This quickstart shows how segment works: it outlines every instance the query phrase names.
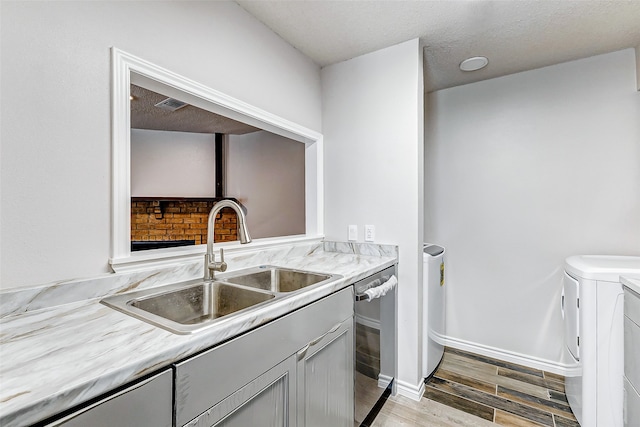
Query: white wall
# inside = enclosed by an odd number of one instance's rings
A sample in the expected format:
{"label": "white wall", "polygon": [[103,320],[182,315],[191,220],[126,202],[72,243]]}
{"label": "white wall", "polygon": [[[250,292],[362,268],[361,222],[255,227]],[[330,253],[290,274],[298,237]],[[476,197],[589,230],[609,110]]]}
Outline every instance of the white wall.
{"label": "white wall", "polygon": [[425,179],[425,239],[447,247],[447,334],[456,345],[467,345],[487,354],[494,352],[502,357],[522,357],[527,364],[548,363],[560,368],[563,362],[562,329],[559,301],[564,258],[574,254],[607,254],[640,255],[640,93],[635,91],[635,67],[634,50],[617,52],[445,90],[429,94],[426,118]]}
{"label": "white wall", "polygon": [[423,126],[422,51],[416,39],[398,45],[327,67],[322,69],[323,109],[323,130],[325,146],[325,234],[329,240],[346,240],[348,224],[357,224],[359,228],[359,241],[363,241],[363,226],[370,223],[376,227],[376,242],[399,245],[399,282],[398,297],[399,385],[402,393],[417,393],[421,384],[419,362],[420,309],[419,305],[422,264],[421,252],[423,213]]}
{"label": "white wall", "polygon": [[236,198],[247,207],[247,223],[252,238],[257,238],[305,234],[305,144],[264,131],[260,131],[242,135],[229,135],[228,139],[226,159],[226,184],[225,195]]}
{"label": "white wall", "polygon": [[148,197],[152,196],[177,197],[215,197],[216,192],[215,175],[215,135],[185,132],[170,132],[153,130],[131,129],[131,197]]}
{"label": "white wall", "polygon": [[110,46],[116,47],[262,109],[316,131],[321,128],[321,105],[319,67],[232,2],[21,2],[3,1],[1,19],[1,170],[0,175],[1,247],[0,286],[4,288],[33,285],[56,280],[90,276],[109,271],[108,262],[110,242],[110,106]]}

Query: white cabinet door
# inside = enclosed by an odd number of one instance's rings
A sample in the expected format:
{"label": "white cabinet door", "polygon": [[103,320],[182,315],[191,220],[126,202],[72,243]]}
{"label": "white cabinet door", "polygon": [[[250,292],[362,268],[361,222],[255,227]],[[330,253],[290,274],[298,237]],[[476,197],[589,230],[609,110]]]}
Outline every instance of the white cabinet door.
{"label": "white cabinet door", "polygon": [[333,327],[325,334],[312,341],[297,353],[298,362],[297,421],[297,427],[341,427],[352,427],[354,418],[354,368],[353,319],[352,317]]}

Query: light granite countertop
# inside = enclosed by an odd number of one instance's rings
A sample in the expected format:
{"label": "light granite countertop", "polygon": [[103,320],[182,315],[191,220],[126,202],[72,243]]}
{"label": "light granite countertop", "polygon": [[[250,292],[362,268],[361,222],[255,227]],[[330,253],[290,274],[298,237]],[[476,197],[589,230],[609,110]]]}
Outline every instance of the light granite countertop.
{"label": "light granite countertop", "polygon": [[94,279],[59,283],[37,288],[0,293],[0,389],[0,425],[5,427],[24,426],[42,420],[219,343],[330,294],[397,262],[397,248],[393,246],[321,242],[314,244],[298,245],[227,255],[230,269],[236,270],[265,264],[317,272],[343,275],[342,279],[282,298],[241,315],[220,321],[215,326],[190,335],[177,335],[100,304],[101,297],[135,289],[149,288],[169,283],[193,279],[202,273],[202,263],[137,273],[113,274]]}

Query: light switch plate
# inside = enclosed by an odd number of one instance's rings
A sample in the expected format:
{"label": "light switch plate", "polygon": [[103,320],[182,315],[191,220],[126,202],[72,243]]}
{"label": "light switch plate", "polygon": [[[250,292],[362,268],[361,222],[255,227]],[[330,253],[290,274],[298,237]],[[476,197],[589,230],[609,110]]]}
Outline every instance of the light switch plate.
{"label": "light switch plate", "polygon": [[348,228],[348,240],[351,241],[357,241],[358,229],[357,225],[349,225]]}
{"label": "light switch plate", "polygon": [[375,226],[373,225],[365,225],[364,227],[364,231],[365,235],[364,240],[368,242],[373,242],[375,239]]}

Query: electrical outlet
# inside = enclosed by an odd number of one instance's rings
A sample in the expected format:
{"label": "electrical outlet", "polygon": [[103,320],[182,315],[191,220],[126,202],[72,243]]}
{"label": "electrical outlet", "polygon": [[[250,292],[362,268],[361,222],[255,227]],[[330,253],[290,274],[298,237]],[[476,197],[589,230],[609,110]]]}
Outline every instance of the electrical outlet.
{"label": "electrical outlet", "polygon": [[365,225],[364,227],[364,231],[365,235],[364,240],[368,242],[373,242],[375,239],[375,226],[373,225]]}
{"label": "electrical outlet", "polygon": [[351,241],[357,241],[358,229],[357,225],[349,225],[348,228],[348,240]]}

